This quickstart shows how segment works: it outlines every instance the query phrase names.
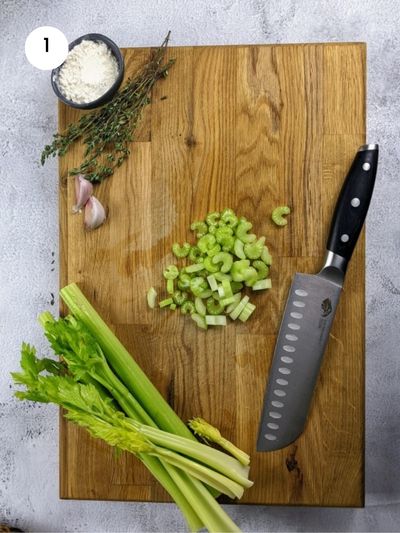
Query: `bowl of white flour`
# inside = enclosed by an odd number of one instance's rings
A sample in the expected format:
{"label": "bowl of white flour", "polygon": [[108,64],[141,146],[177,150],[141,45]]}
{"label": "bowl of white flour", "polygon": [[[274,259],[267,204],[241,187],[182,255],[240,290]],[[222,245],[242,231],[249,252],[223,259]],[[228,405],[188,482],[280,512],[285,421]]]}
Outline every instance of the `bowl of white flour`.
{"label": "bowl of white flour", "polygon": [[80,109],[91,109],[101,106],[110,100],[121,85],[124,73],[124,61],[120,49],[112,40],[101,34],[92,33],[80,37],[69,45],[69,53],[64,63],[51,72],[51,81],[53,89],[58,98],[69,106]]}

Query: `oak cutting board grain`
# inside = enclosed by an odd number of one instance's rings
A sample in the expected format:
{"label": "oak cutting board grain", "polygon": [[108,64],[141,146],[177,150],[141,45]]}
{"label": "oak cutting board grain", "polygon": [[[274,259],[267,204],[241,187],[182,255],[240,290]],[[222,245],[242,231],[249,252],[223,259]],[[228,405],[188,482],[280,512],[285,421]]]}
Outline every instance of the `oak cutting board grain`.
{"label": "oak cutting board grain", "polygon": [[[357,147],[365,142],[365,45],[361,43],[170,48],[168,55],[177,59],[167,79],[156,84],[129,159],[114,176],[96,188],[96,196],[110,209],[107,223],[92,233],[84,233],[82,216],[71,214],[74,193],[73,180],[60,180],[61,285],[76,281],[184,421],[200,414],[251,455],[254,487],[244,493],[243,503],[337,506],[363,506],[364,490],[364,233],[358,244],[350,266],[305,431],[293,445],[272,453],[256,453],[256,437],[268,370],[289,284],[295,271],[315,272],[321,264],[329,223],[336,197]],[[171,243],[192,238],[188,229],[191,221],[229,205],[254,222],[256,234],[265,235],[273,255],[272,290],[252,297],[258,308],[250,321],[204,332],[180,313],[147,309],[145,294],[151,284],[161,291],[163,267],[172,262]],[[60,490],[62,498],[169,501],[165,493],[136,459],[126,454],[117,459],[110,448],[63,420],[61,424],[61,463]],[[126,75],[131,75],[148,57],[150,49],[125,49]],[[274,227],[269,217],[273,207],[288,203],[293,210],[286,228]],[[60,177],[82,160],[82,146],[75,146],[60,162]],[[80,116],[78,111],[59,105],[59,125],[61,129]]]}

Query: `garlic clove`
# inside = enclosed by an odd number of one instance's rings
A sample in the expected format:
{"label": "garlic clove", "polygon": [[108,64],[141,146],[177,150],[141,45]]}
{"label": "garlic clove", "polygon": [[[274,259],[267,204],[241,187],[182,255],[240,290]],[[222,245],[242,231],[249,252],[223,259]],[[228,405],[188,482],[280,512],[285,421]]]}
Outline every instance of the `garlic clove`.
{"label": "garlic clove", "polygon": [[106,214],[105,210],[103,206],[100,202],[95,196],[91,196],[88,200],[85,206],[84,219],[85,228],[88,230],[92,230],[98,228],[104,222],[106,218]]}
{"label": "garlic clove", "polygon": [[77,213],[81,211],[91,196],[93,192],[93,186],[91,182],[86,179],[81,173],[75,177],[75,187],[76,203],[72,209],[73,213]]}

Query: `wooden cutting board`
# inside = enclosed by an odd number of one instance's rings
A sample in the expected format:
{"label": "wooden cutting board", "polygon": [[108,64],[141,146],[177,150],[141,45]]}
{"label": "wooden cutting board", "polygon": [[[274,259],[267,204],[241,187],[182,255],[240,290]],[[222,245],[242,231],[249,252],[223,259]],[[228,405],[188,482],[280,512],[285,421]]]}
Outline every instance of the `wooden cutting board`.
{"label": "wooden cutting board", "polygon": [[[183,420],[200,415],[222,430],[223,434],[251,454],[253,487],[244,494],[243,503],[337,506],[363,506],[364,490],[364,234],[360,240],[351,263],[304,434],[289,448],[271,453],[256,453],[255,448],[262,401],[275,341],[290,281],[295,271],[316,272],[321,264],[332,210],[345,175],[358,146],[365,142],[365,45],[361,43],[170,48],[168,55],[177,59],[166,80],[157,82],[129,160],[115,175],[96,189],[95,195],[110,209],[107,224],[92,233],[84,233],[82,216],[71,214],[75,190],[71,178],[60,189],[61,285],[76,281]],[[170,251],[172,242],[191,239],[190,222],[228,205],[253,221],[256,234],[265,235],[273,255],[272,290],[252,297],[258,308],[249,322],[203,332],[187,317],[166,310],[148,310],[145,296],[148,286],[162,287],[162,268],[173,261]],[[60,492],[62,498],[157,501],[169,501],[166,494],[136,459],[124,453],[119,459],[108,446],[89,437],[85,432],[62,420],[60,444]],[[133,74],[148,57],[149,49],[126,49],[126,76]],[[273,207],[286,203],[293,209],[286,228],[275,228],[269,217]],[[76,145],[60,163],[60,176],[81,161],[82,148]],[[59,105],[59,124],[61,129],[80,116],[78,111]]]}

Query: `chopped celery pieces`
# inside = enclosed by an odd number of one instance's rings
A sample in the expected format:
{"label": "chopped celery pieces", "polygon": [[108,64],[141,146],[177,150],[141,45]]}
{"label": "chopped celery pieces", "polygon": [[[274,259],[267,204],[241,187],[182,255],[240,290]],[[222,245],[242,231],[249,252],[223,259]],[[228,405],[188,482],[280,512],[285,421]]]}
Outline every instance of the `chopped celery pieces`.
{"label": "chopped celery pieces", "polygon": [[205,319],[207,325],[218,326],[226,326],[226,316],[224,315],[207,315],[206,314]]}
{"label": "chopped celery pieces", "polygon": [[205,320],[205,316],[201,315],[197,313],[195,313],[190,316],[200,329],[207,329],[207,324]]}
{"label": "chopped celery pieces", "polygon": [[246,322],[249,318],[256,308],[257,307],[249,302],[245,305],[245,306],[241,313],[240,313],[238,318],[243,322]]}
{"label": "chopped celery pieces", "polygon": [[272,288],[272,284],[271,279],[263,279],[258,281],[253,285],[252,290],[255,291],[260,290],[271,289]]}
{"label": "chopped celery pieces", "polygon": [[168,298],[159,302],[159,307],[162,308],[167,307],[174,303],[173,298]]}
{"label": "chopped celery pieces", "polygon": [[213,291],[217,291],[218,289],[218,284],[216,279],[214,275],[212,274],[210,274],[207,278],[207,280],[209,284],[211,290]]}
{"label": "chopped celery pieces", "polygon": [[[203,330],[207,326],[204,316],[229,316],[233,319],[247,320],[254,311],[250,305],[244,313],[248,298],[244,305],[240,291],[247,288],[257,291],[271,288],[271,280],[267,279],[273,259],[265,243],[266,238],[250,232],[256,230],[247,218],[238,215],[230,208],[225,208],[221,212],[215,211],[208,213],[203,220],[198,219],[191,224],[190,229],[194,232],[195,242],[173,243],[172,253],[186,264],[166,266],[163,276],[167,279],[165,299],[159,303],[159,307],[179,308],[183,314],[190,314],[195,323]],[[168,301],[173,298],[172,306]]]}
{"label": "chopped celery pieces", "polygon": [[244,296],[237,306],[234,309],[229,315],[232,320],[236,320],[239,316],[249,301],[249,297],[248,296]]}
{"label": "chopped celery pieces", "polygon": [[197,314],[201,315],[202,317],[206,315],[206,306],[204,303],[203,299],[199,297],[196,297],[195,300],[195,307]]}
{"label": "chopped celery pieces", "polygon": [[154,309],[156,302],[157,294],[156,290],[152,287],[151,286],[147,293],[147,302],[149,307],[153,309]]}

